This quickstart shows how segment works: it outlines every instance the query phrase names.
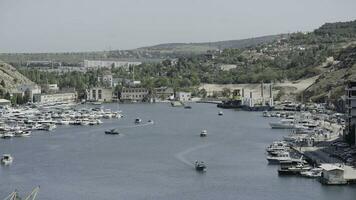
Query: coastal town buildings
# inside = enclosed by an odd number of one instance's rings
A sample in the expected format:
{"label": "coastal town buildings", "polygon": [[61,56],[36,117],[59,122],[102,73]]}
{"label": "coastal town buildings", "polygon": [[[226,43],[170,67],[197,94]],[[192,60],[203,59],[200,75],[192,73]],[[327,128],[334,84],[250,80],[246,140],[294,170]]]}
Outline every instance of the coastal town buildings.
{"label": "coastal town buildings", "polygon": [[39,103],[54,103],[58,102],[63,103],[69,103],[76,102],[77,100],[77,93],[75,92],[58,92],[60,93],[46,94],[35,94],[34,97],[34,102]]}
{"label": "coastal town buildings", "polygon": [[191,101],[191,93],[189,92],[177,92],[175,98],[176,96],[176,100],[184,102]]}
{"label": "coastal town buildings", "polygon": [[18,86],[15,91],[12,91],[12,94],[15,94],[23,96],[27,95],[29,97],[29,101],[33,102],[34,98],[34,95],[39,94],[41,94],[41,87],[37,85],[33,84],[25,84]]}
{"label": "coastal town buildings", "polygon": [[167,87],[158,87],[160,88],[155,88],[155,93],[154,91],[155,99],[158,100],[173,100],[174,98],[174,92],[173,88]]}
{"label": "coastal town buildings", "polygon": [[105,71],[102,76],[99,76],[98,78],[98,82],[102,84],[103,86],[108,87],[112,87],[114,86],[113,77],[110,71]]}
{"label": "coastal town buildings", "polygon": [[87,90],[87,101],[91,101],[106,102],[111,102],[113,99],[113,92],[112,88],[96,87],[94,87]]}
{"label": "coastal town buildings", "polygon": [[123,101],[142,101],[146,98],[148,97],[149,91],[147,88],[122,88],[121,95],[120,99]]}
{"label": "coastal town buildings", "polygon": [[121,68],[121,67],[126,69],[127,70],[128,70],[130,66],[136,66],[141,64],[141,62],[120,61],[116,61],[100,60],[84,60],[84,67],[87,68],[91,68],[95,69],[102,68]]}
{"label": "coastal town buildings", "polygon": [[346,92],[346,116],[346,121],[345,119],[346,125],[346,134],[351,135],[353,135],[354,139],[355,139],[354,144],[356,144],[356,81],[350,81],[347,85],[345,90]]}

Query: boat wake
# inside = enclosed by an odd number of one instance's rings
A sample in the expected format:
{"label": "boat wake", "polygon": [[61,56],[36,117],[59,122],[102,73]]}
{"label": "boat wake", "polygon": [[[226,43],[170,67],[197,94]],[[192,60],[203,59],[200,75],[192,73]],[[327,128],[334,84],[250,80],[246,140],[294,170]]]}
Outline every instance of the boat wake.
{"label": "boat wake", "polygon": [[180,161],[189,166],[194,167],[194,166],[193,162],[191,162],[185,158],[186,155],[193,152],[203,148],[205,148],[212,145],[210,142],[209,144],[205,144],[196,146],[191,148],[189,148],[183,151],[176,154],[175,155],[176,158]]}
{"label": "boat wake", "polygon": [[134,128],[147,126],[152,125],[155,123],[153,122],[146,122],[148,123],[143,123],[130,126],[123,126],[115,127],[118,129],[123,129]]}

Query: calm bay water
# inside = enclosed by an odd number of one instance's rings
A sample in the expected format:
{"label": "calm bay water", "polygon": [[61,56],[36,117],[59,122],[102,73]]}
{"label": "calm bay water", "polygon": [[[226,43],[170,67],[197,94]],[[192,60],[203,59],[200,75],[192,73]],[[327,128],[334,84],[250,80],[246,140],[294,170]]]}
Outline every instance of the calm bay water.
{"label": "calm bay water", "polygon": [[[225,199],[257,200],[262,199],[287,200],[313,199],[332,200],[338,199],[347,200],[356,198],[356,186],[329,187],[323,186],[315,180],[295,177],[278,177],[276,166],[268,165],[263,151],[268,144],[289,132],[272,130],[268,126],[269,119],[262,118],[260,113],[224,110],[224,116],[217,116],[218,110],[215,105],[201,104],[192,104],[193,109],[174,108],[166,104],[128,104],[119,106],[126,118],[118,120],[105,120],[101,126],[85,127],[60,127],[52,132],[34,132],[30,138],[16,138],[9,140],[0,140],[0,153],[12,153],[15,162],[9,167],[0,166],[0,200],[16,189],[22,194],[29,191],[37,185],[41,187],[38,198],[51,200],[74,199],[78,200],[144,199],[160,200],[167,199],[202,199],[206,200]],[[196,159],[207,162],[208,170],[205,174],[197,173],[192,164]],[[154,120],[155,124],[129,128],[136,117],[140,117],[143,121]],[[105,129],[121,127],[122,136],[104,135]],[[202,129],[208,130],[208,137],[200,139],[199,135]],[[116,104],[106,104],[106,108],[118,109]]]}

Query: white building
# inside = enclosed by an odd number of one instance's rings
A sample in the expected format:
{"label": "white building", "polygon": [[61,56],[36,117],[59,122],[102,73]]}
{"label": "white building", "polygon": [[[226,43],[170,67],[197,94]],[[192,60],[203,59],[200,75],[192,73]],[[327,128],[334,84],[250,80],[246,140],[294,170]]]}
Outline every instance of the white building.
{"label": "white building", "polygon": [[130,66],[136,66],[142,64],[141,62],[137,62],[121,61],[114,61],[96,60],[84,60],[84,67],[87,68],[110,68],[115,67],[113,68],[118,68],[122,67],[128,70]]}
{"label": "white building", "polygon": [[94,87],[87,90],[87,100],[90,101],[107,102],[111,102],[113,99],[113,92],[111,88]]}
{"label": "white building", "polygon": [[76,102],[77,98],[77,93],[75,92],[67,92],[69,93],[64,93],[46,94],[38,94],[34,95],[34,102],[43,103],[54,103],[58,102],[63,103],[67,103]]}
{"label": "white building", "polygon": [[219,66],[220,69],[224,71],[231,71],[229,70],[233,69],[237,68],[237,65],[231,64],[223,64]]}
{"label": "white building", "polygon": [[120,99],[124,101],[143,101],[148,95],[149,94],[149,90],[145,88],[123,88],[121,92],[121,97]]}
{"label": "white building", "polygon": [[176,100],[184,102],[189,101],[191,101],[191,93],[189,92],[177,92],[176,95]]}
{"label": "white building", "polygon": [[108,87],[113,87],[114,85],[113,81],[113,77],[111,73],[110,71],[110,73],[106,73],[103,75],[98,77],[98,82],[102,83],[103,86]]}
{"label": "white building", "polygon": [[23,95],[21,96],[28,95],[29,97],[31,102],[33,101],[34,95],[39,94],[41,94],[41,87],[37,85],[25,84],[23,85],[21,85],[17,87],[17,92],[12,92],[15,93],[20,93]]}
{"label": "white building", "polygon": [[322,169],[322,177],[321,175],[320,181],[324,184],[330,185],[345,184],[347,183],[344,177],[344,169],[341,167],[334,164],[323,164],[320,166]]}
{"label": "white building", "polygon": [[49,84],[47,85],[48,89],[49,90],[54,91],[58,91],[59,89],[58,85],[56,84]]}

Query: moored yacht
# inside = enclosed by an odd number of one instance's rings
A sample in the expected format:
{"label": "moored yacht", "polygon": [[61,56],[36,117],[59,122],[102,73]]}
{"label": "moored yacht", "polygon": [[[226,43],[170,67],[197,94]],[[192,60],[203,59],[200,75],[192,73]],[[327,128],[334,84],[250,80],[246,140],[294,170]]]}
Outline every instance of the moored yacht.
{"label": "moored yacht", "polygon": [[277,122],[271,122],[269,123],[272,129],[294,129],[295,127],[295,125],[294,120],[288,119],[282,119],[281,121]]}
{"label": "moored yacht", "polygon": [[284,151],[280,152],[276,153],[278,154],[271,156],[273,155],[267,155],[266,157],[270,165],[271,164],[280,164],[282,162],[292,162],[296,163],[301,162],[305,163],[305,160],[303,160],[303,157],[299,158],[300,159],[293,158],[291,157],[289,152],[287,151]]}
{"label": "moored yacht", "polygon": [[289,150],[289,146],[286,142],[282,141],[275,141],[277,142],[273,142],[270,146],[269,145],[266,149],[267,152],[270,153],[276,152]]}
{"label": "moored yacht", "polygon": [[304,171],[300,173],[301,176],[311,178],[316,178],[321,177],[322,169],[323,168],[313,168],[307,171]]}
{"label": "moored yacht", "polygon": [[2,138],[4,139],[8,139],[14,137],[14,133],[12,132],[6,132],[2,134]]}
{"label": "moored yacht", "polygon": [[303,172],[310,170],[312,167],[309,165],[302,162],[294,163],[289,161],[285,161],[280,163],[280,166],[278,170],[278,174],[281,175],[297,175]]}

